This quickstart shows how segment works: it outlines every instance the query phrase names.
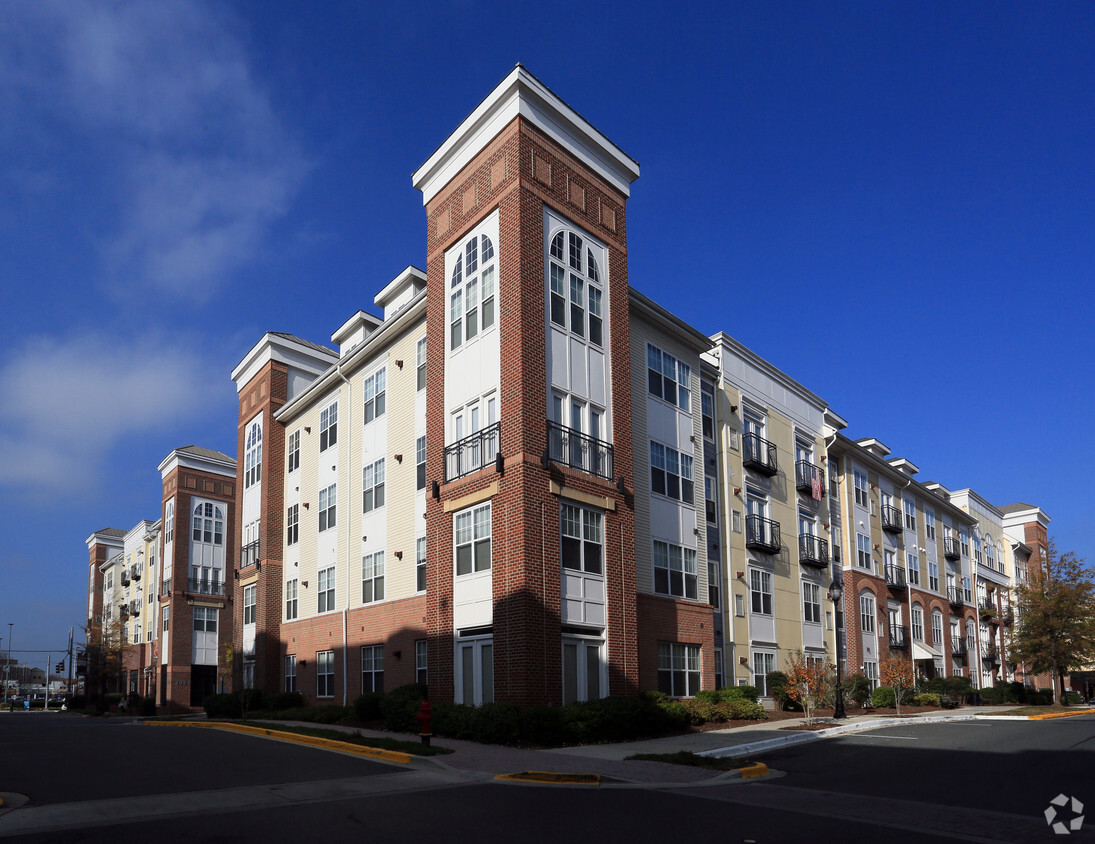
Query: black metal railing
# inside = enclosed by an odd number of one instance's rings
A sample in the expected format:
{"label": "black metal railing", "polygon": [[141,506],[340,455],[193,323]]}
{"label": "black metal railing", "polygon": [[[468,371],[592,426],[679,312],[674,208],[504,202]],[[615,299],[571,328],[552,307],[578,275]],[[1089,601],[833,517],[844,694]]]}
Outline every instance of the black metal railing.
{"label": "black metal railing", "polygon": [[985,598],[980,601],[978,606],[980,615],[982,619],[987,619],[994,618],[997,614],[997,609],[991,598]]}
{"label": "black metal railing", "polygon": [[808,460],[800,460],[795,463],[796,481],[796,488],[800,491],[807,493],[813,492],[814,479],[816,475],[821,497],[825,496],[825,471]]}
{"label": "black metal railing", "polygon": [[746,468],[750,468],[769,476],[773,476],[778,473],[778,467],[777,450],[774,444],[754,433],[747,433],[742,437],[743,453],[743,464]]}
{"label": "black metal railing", "polygon": [[958,537],[944,537],[944,558],[951,560],[957,560],[961,558],[960,541]]}
{"label": "black metal railing", "polygon": [[907,578],[905,568],[894,564],[885,565],[885,579],[888,587],[895,589],[903,589],[907,588]]}
{"label": "black metal railing", "polygon": [[769,553],[778,553],[782,547],[779,523],[775,521],[756,515],[747,515],[746,520],[746,546],[751,549]]}
{"label": "black metal railing", "polygon": [[896,625],[890,627],[889,636],[889,647],[892,649],[908,649],[910,645],[909,631],[907,626]]}
{"label": "black metal railing", "polygon": [[131,582],[131,578],[128,570],[122,570],[120,577],[120,581],[123,586],[128,586]]}
{"label": "black metal railing", "polygon": [[240,564],[241,568],[246,568],[257,563],[260,558],[259,553],[260,544],[258,539],[242,547],[240,553]]}
{"label": "black metal railing", "polygon": [[124,602],[119,605],[120,616],[124,618],[130,616],[130,612],[129,603]]}
{"label": "black metal railing", "polygon": [[212,581],[200,579],[190,579],[188,582],[188,591],[192,593],[219,596],[225,595],[225,583],[222,581]]}
{"label": "black metal railing", "polygon": [[134,600],[130,602],[130,614],[135,616],[140,613],[140,602],[138,599],[134,599]]}
{"label": "black metal railing", "polygon": [[952,656],[961,657],[967,656],[968,652],[968,645],[966,639],[962,638],[952,638],[951,647]]}
{"label": "black metal railing", "polygon": [[995,665],[999,663],[999,653],[996,646],[985,646],[982,651],[982,661],[987,664],[991,665]]}
{"label": "black metal railing", "polygon": [[903,525],[901,512],[898,508],[892,505],[884,505],[880,507],[881,526],[884,531],[895,533],[903,532]]}
{"label": "black metal railing", "polygon": [[830,562],[828,541],[819,537],[806,534],[799,537],[800,563],[819,568],[827,568]]}
{"label": "black metal railing", "polygon": [[951,606],[956,608],[960,608],[964,606],[964,591],[962,587],[950,586],[948,589],[948,600]]}
{"label": "black metal railing", "polygon": [[451,481],[477,471],[495,461],[500,448],[500,423],[497,422],[446,447],[444,452],[445,468],[445,481]]}
{"label": "black metal railing", "polygon": [[142,574],[140,564],[134,565],[131,571],[131,576],[134,581],[140,581]]}
{"label": "black metal railing", "polygon": [[614,476],[614,450],[611,444],[587,435],[576,429],[561,425],[549,420],[547,424],[548,453],[549,459],[557,463],[603,478],[611,480]]}

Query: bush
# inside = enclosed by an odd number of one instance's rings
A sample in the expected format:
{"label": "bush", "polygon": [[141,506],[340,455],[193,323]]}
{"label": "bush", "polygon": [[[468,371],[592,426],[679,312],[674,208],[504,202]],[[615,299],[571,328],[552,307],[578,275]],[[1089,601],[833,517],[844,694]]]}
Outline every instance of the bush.
{"label": "bush", "polygon": [[873,690],[871,698],[873,706],[880,708],[893,708],[895,705],[895,698],[894,689],[889,686],[880,686]]}
{"label": "bush", "polygon": [[973,691],[970,678],[962,676],[950,676],[943,679],[943,693],[949,695],[959,701],[968,701],[969,698]]}
{"label": "bush", "polygon": [[301,692],[282,692],[267,696],[263,699],[263,708],[268,711],[277,712],[284,710],[298,708],[302,708],[306,706],[304,697]]}
{"label": "bush", "polygon": [[718,704],[721,700],[719,692],[715,690],[700,690],[695,696],[695,701],[701,701],[712,704]]}
{"label": "bush", "polygon": [[585,743],[623,741],[635,738],[660,735],[679,725],[675,716],[669,717],[666,708],[674,704],[658,704],[645,697],[612,696],[602,699],[568,704],[563,709],[563,723],[568,735],[568,740]]}
{"label": "bush", "polygon": [[521,742],[528,744],[549,747],[564,744],[566,739],[561,708],[557,707],[540,706],[530,708],[524,712],[521,724]]}
{"label": "bush", "polygon": [[853,674],[843,681],[842,686],[845,696],[858,705],[862,705],[872,699],[871,681],[865,676],[861,674]]}
{"label": "bush", "polygon": [[746,700],[754,703],[758,703],[759,694],[757,688],[752,685],[741,685],[737,686],[725,687],[718,690],[721,700],[727,701],[734,700]]}
{"label": "bush", "polygon": [[367,692],[357,697],[353,702],[354,716],[357,721],[372,721],[382,719],[382,712],[381,705],[384,697],[382,692]]}
{"label": "bush", "polygon": [[422,701],[426,699],[427,689],[423,684],[413,683],[398,687],[385,694],[380,705],[386,729],[396,732],[418,733],[418,728],[417,716],[421,707]]}
{"label": "bush", "polygon": [[521,711],[515,704],[493,702],[474,709],[471,728],[471,739],[476,742],[501,745],[512,745],[519,742],[521,734]]}
{"label": "bush", "polygon": [[239,718],[243,714],[239,698],[232,694],[215,694],[206,697],[203,706],[208,718]]}
{"label": "bush", "polygon": [[746,699],[728,701],[723,705],[728,707],[729,715],[729,720],[767,720],[767,715],[763,707],[757,702]]}
{"label": "bush", "polygon": [[1027,701],[1030,705],[1052,705],[1054,701],[1053,691],[1049,689],[1040,689],[1036,691],[1032,690],[1028,690]]}
{"label": "bush", "polygon": [[919,706],[933,706],[937,707],[941,706],[941,695],[935,693],[925,692],[916,696],[915,700],[915,704]]}
{"label": "bush", "polygon": [[1083,702],[1083,699],[1080,693],[1073,690],[1068,690],[1065,695],[1065,699],[1068,704],[1078,704]]}
{"label": "bush", "polygon": [[141,716],[155,716],[156,710],[155,699],[152,697],[145,697],[140,699],[139,712]]}
{"label": "bush", "polygon": [[789,708],[796,703],[788,697],[787,692],[788,679],[786,673],[777,670],[766,673],[766,682],[769,695],[776,703],[780,710]]}
{"label": "bush", "polygon": [[432,734],[457,739],[471,739],[475,707],[470,705],[446,703],[431,707],[431,728]]}

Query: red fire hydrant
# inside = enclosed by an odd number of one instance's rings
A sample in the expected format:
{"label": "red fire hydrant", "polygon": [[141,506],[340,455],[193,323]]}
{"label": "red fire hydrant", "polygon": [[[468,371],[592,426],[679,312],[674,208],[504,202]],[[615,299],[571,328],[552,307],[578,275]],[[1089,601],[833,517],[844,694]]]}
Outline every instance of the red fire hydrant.
{"label": "red fire hydrant", "polygon": [[421,743],[425,747],[430,747],[431,731],[431,708],[428,700],[423,700],[417,718],[419,723]]}

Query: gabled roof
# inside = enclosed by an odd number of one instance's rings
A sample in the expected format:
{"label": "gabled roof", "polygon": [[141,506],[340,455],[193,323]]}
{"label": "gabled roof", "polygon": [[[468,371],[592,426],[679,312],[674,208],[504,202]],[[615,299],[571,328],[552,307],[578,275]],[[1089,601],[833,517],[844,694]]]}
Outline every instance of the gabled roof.
{"label": "gabled roof", "polygon": [[998,508],[1003,514],[1007,514],[1024,511],[1038,509],[1036,505],[1020,502],[1003,506]]}
{"label": "gabled roof", "polygon": [[272,331],[269,333],[280,338],[291,341],[329,355],[335,353],[331,348],[314,343],[310,341],[288,333]]}
{"label": "gabled roof", "polygon": [[126,536],[127,531],[115,528],[105,528],[95,532],[104,536],[122,537]]}
{"label": "gabled roof", "polygon": [[234,462],[235,459],[221,452],[193,445],[189,445],[178,449],[177,451],[208,459],[218,460],[230,462]]}

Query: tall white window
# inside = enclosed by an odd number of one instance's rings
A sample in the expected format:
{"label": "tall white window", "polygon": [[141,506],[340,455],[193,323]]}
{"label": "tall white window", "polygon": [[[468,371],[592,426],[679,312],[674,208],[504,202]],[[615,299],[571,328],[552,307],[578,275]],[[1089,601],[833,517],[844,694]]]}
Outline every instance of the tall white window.
{"label": "tall white window", "polygon": [[382,550],[371,554],[367,554],[362,557],[362,603],[368,603],[384,600],[384,578],[385,570],[384,551]]}
{"label": "tall white window", "polygon": [[932,627],[933,645],[937,648],[941,648],[943,643],[943,618],[940,611],[936,610],[932,612]]}
{"label": "tall white window", "polygon": [[691,384],[690,367],[673,356],[652,345],[647,345],[648,385],[649,393],[687,412],[691,411],[690,399],[691,393]]}
{"label": "tall white window", "polygon": [[454,520],[454,533],[456,561],[456,575],[460,576],[491,569],[491,503],[486,504],[457,513]]}
{"label": "tall white window", "polygon": [[603,517],[600,512],[563,503],[561,510],[561,547],[562,567],[591,574],[603,574],[603,546],[602,525]]}
{"label": "tall white window", "polygon": [[330,486],[319,491],[319,531],[323,531],[336,526],[337,502],[337,484],[331,484]]}
{"label": "tall white window", "polygon": [[[299,468],[300,456],[300,431],[298,430],[290,434],[287,440],[287,473],[291,473],[295,471]],[[295,666],[295,657],[294,659],[294,668]]]}
{"label": "tall white window", "polygon": [[600,699],[605,693],[603,654],[603,640],[573,636],[564,636],[562,642],[563,703]]}
{"label": "tall white window", "polygon": [[874,595],[865,592],[860,595],[861,627],[862,633],[874,633],[876,630],[876,605]]}
{"label": "tall white window", "polygon": [[750,578],[751,611],[756,614],[771,615],[773,598],[772,583],[772,576],[770,572],[754,568],[749,570]]}
{"label": "tall white window", "polygon": [[908,572],[908,577],[910,585],[920,585],[920,579],[919,559],[917,554],[907,553],[906,556]]}
{"label": "tall white window", "polygon": [[426,436],[421,436],[416,439],[416,490],[423,490],[426,486]]}
{"label": "tall white window", "polygon": [[904,523],[906,530],[915,531],[916,527],[915,500],[906,497],[903,502],[904,510]]}
{"label": "tall white window", "polygon": [[698,598],[698,577],[695,550],[656,540],[653,544],[654,582],[656,592],[694,600]]}
{"label": "tall white window", "polygon": [[938,593],[940,587],[939,570],[938,564],[929,560],[928,564],[929,582],[929,589]]}
{"label": "tall white window", "polygon": [[317,675],[317,698],[333,697],[334,693],[334,650],[329,650],[316,653]]}
{"label": "tall white window", "polygon": [[862,507],[867,507],[869,499],[868,496],[868,484],[866,476],[857,470],[853,470],[854,496],[855,504]]}
{"label": "tall white window", "polygon": [[427,639],[415,640],[416,678],[416,682],[425,686],[428,681],[428,650]]}
{"label": "tall white window", "polygon": [[318,572],[317,611],[321,613],[332,611],[335,609],[335,567],[331,566]]}
{"label": "tall white window", "polygon": [[700,689],[700,646],[693,644],[658,642],[658,690],[672,697],[694,697]]}
{"label": "tall white window", "polygon": [[689,504],[694,504],[694,460],[692,456],[651,440],[651,484],[652,492]]}
{"label": "tall white window", "polygon": [[248,425],[245,446],[245,461],[244,485],[247,489],[261,480],[262,440],[262,429],[261,420],[255,420]]}
{"label": "tall white window", "polygon": [[915,641],[923,641],[924,637],[924,620],[922,607],[917,603],[912,606],[911,618],[912,616],[912,634]]}
{"label": "tall white window", "polygon": [[366,378],[363,385],[364,398],[363,417],[365,425],[384,414],[386,409],[386,369],[382,368],[375,373]]}
{"label": "tall white window", "polygon": [[579,337],[587,338],[592,345],[603,346],[604,305],[602,275],[598,261],[590,244],[580,235],[571,231],[559,231],[552,238],[549,250],[549,317],[551,322]]}
{"label": "tall white window", "polygon": [[821,624],[821,589],[819,584],[814,583],[807,581],[802,582],[803,600],[803,615],[805,622]]}
{"label": "tall white window", "polygon": [[421,391],[426,388],[427,374],[426,376],[427,346],[427,342],[426,338],[421,338],[417,344],[417,390]]}
{"label": "tall white window", "polygon": [[337,403],[335,403],[321,411],[320,418],[320,442],[319,451],[322,452],[337,443]]}
{"label": "tall white window", "polygon": [[925,510],[924,516],[925,522],[925,535],[928,540],[936,540],[936,518],[933,512]]}
{"label": "tall white window", "polygon": [[427,588],[427,549],[426,536],[416,538],[416,590],[419,592],[425,592]]}
{"label": "tall white window", "polygon": [[766,652],[753,652],[753,685],[758,689],[758,694],[762,697],[767,697],[769,693],[767,686],[767,675],[775,670],[775,654]]}
{"label": "tall white window", "polygon": [[367,513],[384,505],[385,501],[385,459],[381,459],[363,468],[363,512]]}
{"label": "tall white window", "polygon": [[450,349],[454,350],[493,326],[495,321],[495,281],[496,269],[495,248],[490,238],[484,234],[477,234],[470,237],[464,244],[454,264],[450,279]]}
{"label": "tall white window", "polygon": [[861,568],[872,571],[873,567],[870,540],[869,536],[857,533],[856,537],[857,541],[857,565]]}
{"label": "tall white window", "polygon": [[285,683],[284,690],[287,692],[296,692],[296,654],[288,654],[285,658]]}
{"label": "tall white window", "polygon": [[243,623],[247,625],[256,623],[257,584],[250,584],[243,587]]}
{"label": "tall white window", "polygon": [[362,693],[383,692],[384,688],[383,678],[384,674],[384,658],[382,645],[373,645],[361,647],[362,675]]}
{"label": "tall white window", "polygon": [[285,616],[287,621],[298,618],[298,599],[299,579],[294,578],[286,581],[285,594]]}
{"label": "tall white window", "polygon": [[297,543],[299,539],[299,504],[294,504],[287,509],[286,530],[286,545],[293,545]]}
{"label": "tall white window", "polygon": [[223,545],[224,512],[222,507],[205,501],[195,507],[192,524],[192,537],[195,542],[218,545]]}
{"label": "tall white window", "polygon": [[471,705],[480,705],[494,701],[493,667],[493,638],[488,636],[457,640],[455,674],[456,702]]}

